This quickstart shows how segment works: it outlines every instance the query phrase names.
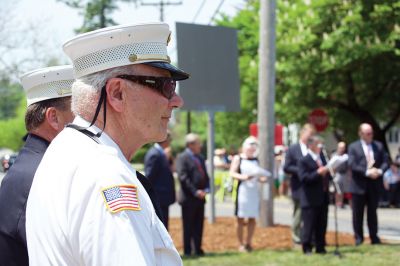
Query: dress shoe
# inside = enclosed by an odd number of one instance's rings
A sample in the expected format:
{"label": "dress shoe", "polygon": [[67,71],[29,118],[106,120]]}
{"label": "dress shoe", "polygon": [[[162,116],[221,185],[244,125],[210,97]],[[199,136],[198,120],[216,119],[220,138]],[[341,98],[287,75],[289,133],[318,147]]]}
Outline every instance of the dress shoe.
{"label": "dress shoe", "polygon": [[198,256],[205,256],[205,252],[202,250],[200,250],[196,252],[195,255]]}
{"label": "dress shoe", "polygon": [[373,239],[372,238],[371,243],[373,245],[378,245],[383,243],[381,241],[378,237]]}
{"label": "dress shoe", "polygon": [[328,252],[324,249],[320,249],[322,250],[316,250],[316,253],[322,255],[328,254],[326,253]]}
{"label": "dress shoe", "polygon": [[359,239],[359,238],[355,240],[355,245],[358,246],[362,244],[363,243],[363,239]]}
{"label": "dress shoe", "polygon": [[302,252],[305,254],[303,255],[310,256],[312,255],[312,251],[310,250],[307,250]]}
{"label": "dress shoe", "polygon": [[251,245],[247,244],[245,246],[246,251],[249,252],[253,251],[253,249]]}

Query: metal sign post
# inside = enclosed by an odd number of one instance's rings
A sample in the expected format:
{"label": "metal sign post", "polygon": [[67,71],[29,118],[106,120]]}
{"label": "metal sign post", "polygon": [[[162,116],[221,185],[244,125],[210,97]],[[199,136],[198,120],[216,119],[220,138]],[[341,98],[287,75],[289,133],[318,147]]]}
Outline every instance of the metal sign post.
{"label": "metal sign post", "polygon": [[273,190],[274,182],[273,178],[274,168],[274,135],[275,123],[274,119],[275,87],[275,19],[276,0],[262,0],[260,3],[260,33],[259,56],[260,60],[259,67],[259,80],[258,103],[258,134],[260,149],[259,159],[261,167],[265,168],[272,172],[272,176],[268,179],[268,183],[263,185],[260,202],[261,207],[260,212],[260,219],[262,227],[273,226]]}
{"label": "metal sign post", "polygon": [[214,160],[213,162],[215,146],[214,136],[215,132],[214,128],[215,124],[215,115],[214,111],[208,111],[208,129],[207,150],[207,155],[209,166],[210,188],[210,205],[209,203],[210,208],[209,223],[211,224],[215,223],[215,195],[214,174]]}

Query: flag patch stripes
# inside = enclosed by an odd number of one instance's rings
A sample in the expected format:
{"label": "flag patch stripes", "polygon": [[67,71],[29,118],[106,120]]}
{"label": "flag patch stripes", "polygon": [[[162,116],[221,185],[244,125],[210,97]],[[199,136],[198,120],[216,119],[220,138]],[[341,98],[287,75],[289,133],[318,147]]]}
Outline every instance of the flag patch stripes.
{"label": "flag patch stripes", "polygon": [[137,187],[134,185],[114,185],[116,186],[109,187],[102,190],[102,195],[104,199],[106,206],[112,213],[116,213],[123,210],[141,210],[139,202]]}

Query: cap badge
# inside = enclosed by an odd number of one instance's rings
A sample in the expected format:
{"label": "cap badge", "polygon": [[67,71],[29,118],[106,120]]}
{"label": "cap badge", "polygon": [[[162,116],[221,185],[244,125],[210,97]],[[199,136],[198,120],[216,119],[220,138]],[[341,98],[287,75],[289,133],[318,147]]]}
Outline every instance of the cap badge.
{"label": "cap badge", "polygon": [[129,57],[129,61],[131,62],[135,62],[137,59],[138,58],[136,54],[131,54]]}
{"label": "cap badge", "polygon": [[67,89],[59,88],[57,91],[58,95],[63,95],[71,93],[71,89]]}

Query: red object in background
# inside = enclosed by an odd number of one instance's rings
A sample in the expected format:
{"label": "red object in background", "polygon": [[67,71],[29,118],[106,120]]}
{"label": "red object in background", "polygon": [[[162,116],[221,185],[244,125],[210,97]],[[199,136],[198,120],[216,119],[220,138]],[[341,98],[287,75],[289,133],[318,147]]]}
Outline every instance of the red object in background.
{"label": "red object in background", "polygon": [[[276,124],[275,127],[275,145],[283,145],[283,125],[279,124]],[[251,123],[249,126],[250,135],[256,137],[258,136],[258,128],[257,123]]]}
{"label": "red object in background", "polygon": [[252,123],[249,125],[250,135],[256,137],[258,136],[258,128],[257,123]]}
{"label": "red object in background", "polygon": [[309,114],[308,118],[308,122],[315,126],[315,127],[318,132],[322,132],[323,131],[327,128],[329,123],[329,119],[327,114],[324,110],[320,109],[315,109]]}
{"label": "red object in background", "polygon": [[276,124],[275,127],[275,144],[276,146],[279,145],[283,146],[283,129],[284,129],[283,125],[279,124]]}

